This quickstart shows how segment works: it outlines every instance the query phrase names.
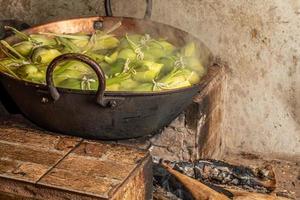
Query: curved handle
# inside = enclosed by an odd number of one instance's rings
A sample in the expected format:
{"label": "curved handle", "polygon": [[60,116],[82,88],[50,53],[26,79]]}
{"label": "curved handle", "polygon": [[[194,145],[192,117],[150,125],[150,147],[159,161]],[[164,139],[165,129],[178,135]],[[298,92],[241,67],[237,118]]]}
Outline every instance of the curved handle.
{"label": "curved handle", "polygon": [[97,103],[104,107],[108,105],[109,102],[105,99],[104,94],[106,86],[105,74],[97,62],[85,55],[76,53],[69,53],[58,56],[54,59],[49,65],[47,69],[46,76],[46,82],[51,96],[55,101],[59,99],[60,95],[58,91],[54,85],[53,76],[54,69],[56,68],[58,64],[64,61],[71,60],[75,60],[80,61],[90,66],[95,72],[98,78],[99,86],[98,84],[98,89],[96,94],[97,100],[96,98]]}
{"label": "curved handle", "polygon": [[[152,10],[152,0],[146,0],[146,11],[144,17],[144,19],[149,19],[151,18]],[[105,0],[104,2],[105,6],[105,10],[106,16],[112,17],[113,15],[111,7],[111,1],[109,0]]]}

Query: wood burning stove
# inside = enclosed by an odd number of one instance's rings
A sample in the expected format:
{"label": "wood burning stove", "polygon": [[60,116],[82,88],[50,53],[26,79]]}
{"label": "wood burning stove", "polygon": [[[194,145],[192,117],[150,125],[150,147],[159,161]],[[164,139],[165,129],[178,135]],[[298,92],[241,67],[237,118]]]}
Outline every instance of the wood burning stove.
{"label": "wood burning stove", "polygon": [[[194,199],[198,195],[208,195],[212,194],[223,199],[231,198],[236,195],[251,195],[247,192],[237,192],[226,187],[222,188],[209,183],[220,184],[227,181],[233,183],[240,180],[231,178],[238,175],[231,172],[223,162],[219,168],[213,168],[218,161],[206,159],[221,159],[236,165],[262,165],[266,163],[273,166],[272,170],[260,168],[256,174],[261,174],[261,178],[274,187],[274,179],[273,168],[276,175],[277,187],[265,192],[275,189],[274,195],[292,197],[296,195],[284,189],[293,189],[299,182],[299,176],[297,172],[299,163],[295,163],[273,160],[251,154],[229,155],[224,151],[222,122],[224,114],[223,99],[226,86],[226,67],[218,62],[212,67],[210,78],[189,107],[182,112],[171,124],[161,130],[159,134],[146,136],[136,139],[112,141],[106,142],[86,140],[62,135],[44,130],[29,122],[18,114],[18,111],[12,101],[1,92],[1,98],[4,103],[0,105],[0,198],[20,198],[25,197],[43,199],[47,198],[92,199],[151,199],[152,193],[152,165],[149,152],[155,158],[172,161],[161,165],[158,161],[154,166],[155,184],[154,199]],[[269,199],[276,199],[269,196],[254,193],[250,198]],[[106,0],[106,11],[111,17],[110,1]],[[151,13],[151,6],[148,5],[145,17],[149,17]],[[195,169],[197,162],[201,163],[201,170]],[[248,179],[253,181],[256,177],[252,176]],[[101,27],[101,23],[94,25]],[[184,162],[184,171],[181,167]],[[149,5],[153,1],[147,1]],[[195,172],[200,173],[196,177]]]}

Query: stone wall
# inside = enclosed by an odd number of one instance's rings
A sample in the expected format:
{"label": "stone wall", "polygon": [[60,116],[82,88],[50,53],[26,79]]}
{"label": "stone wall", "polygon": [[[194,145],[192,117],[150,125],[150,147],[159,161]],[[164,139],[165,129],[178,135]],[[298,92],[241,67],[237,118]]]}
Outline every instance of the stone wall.
{"label": "stone wall", "polygon": [[[152,20],[170,24],[190,32],[202,40],[211,49],[213,53],[229,64],[230,70],[225,107],[225,119],[222,133],[228,150],[241,151],[255,152],[277,156],[294,156],[300,154],[300,75],[299,70],[300,48],[300,0],[294,0],[212,0],[153,0],[153,13]],[[0,19],[15,18],[34,24],[56,19],[103,14],[103,2],[99,0],[73,0],[69,1],[61,0],[0,0]],[[112,0],[114,14],[120,16],[129,16],[141,18],[144,13],[145,5],[144,0]]]}
{"label": "stone wall", "polygon": [[60,19],[65,19],[77,17],[82,16],[87,16],[104,15],[104,9],[103,0],[48,0],[0,0],[0,19],[16,19],[24,21],[32,25]]}

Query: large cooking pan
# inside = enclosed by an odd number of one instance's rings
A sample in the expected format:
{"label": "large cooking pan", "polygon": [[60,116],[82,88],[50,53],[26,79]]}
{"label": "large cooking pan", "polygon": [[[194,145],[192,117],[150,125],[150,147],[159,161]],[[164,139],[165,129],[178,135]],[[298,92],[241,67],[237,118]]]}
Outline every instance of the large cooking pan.
{"label": "large cooking pan", "polygon": [[[22,80],[18,80],[4,73],[0,73],[0,80],[3,85],[25,116],[38,125],[49,130],[82,137],[86,138],[103,139],[121,139],[138,137],[150,134],[162,128],[168,124],[186,108],[192,101],[192,99],[204,85],[208,78],[206,75],[199,84],[184,88],[169,91],[151,92],[111,92],[105,91],[105,81],[104,74],[99,65],[94,61],[84,55],[76,54],[66,54],[58,57],[52,61],[48,67],[46,80],[47,85],[31,83]],[[186,41],[194,40],[201,50],[200,58],[202,59],[204,65],[210,70],[211,55],[208,49],[197,39],[185,32],[170,26],[147,20],[141,20],[129,18],[111,17],[89,17],[59,21],[46,24],[27,29],[26,33],[50,32],[73,33],[79,32],[92,33],[97,28],[105,29],[110,27],[121,20],[122,26],[114,33],[121,36],[127,33],[149,33],[155,37],[161,36],[166,37],[172,42],[178,45],[183,45]],[[99,80],[99,86],[98,91],[87,91],[57,88],[53,84],[52,73],[57,64],[65,60],[71,60],[73,59],[86,63],[95,71]],[[11,43],[18,42],[17,38],[13,36],[5,40]]]}

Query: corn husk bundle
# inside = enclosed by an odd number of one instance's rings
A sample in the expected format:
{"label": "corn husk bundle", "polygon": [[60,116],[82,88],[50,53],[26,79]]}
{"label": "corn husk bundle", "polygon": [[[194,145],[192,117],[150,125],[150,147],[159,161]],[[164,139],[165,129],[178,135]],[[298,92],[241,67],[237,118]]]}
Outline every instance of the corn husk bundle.
{"label": "corn husk bundle", "polygon": [[[31,34],[27,35],[11,27],[6,27],[14,32],[21,42],[14,44],[10,44],[3,40],[0,41],[0,45],[2,52],[7,56],[0,60],[0,71],[14,77],[15,78],[36,83],[45,84],[45,75],[47,67],[52,60],[58,56],[65,53],[79,53],[87,55],[96,61],[104,71],[106,76],[106,91],[137,91],[142,92],[168,90],[191,86],[198,83],[206,71],[197,55],[199,51],[193,42],[187,44],[181,48],[176,47],[165,39],[154,39],[149,34],[141,35],[137,34],[127,35],[127,34],[120,38],[115,37],[112,32],[122,24],[118,23],[108,31],[97,31],[91,35],[83,33],[68,34],[48,33]],[[91,68],[85,64],[77,61],[66,61],[58,66],[54,72],[54,82],[57,87],[82,90],[97,90],[98,86],[98,81],[95,74]]]}

